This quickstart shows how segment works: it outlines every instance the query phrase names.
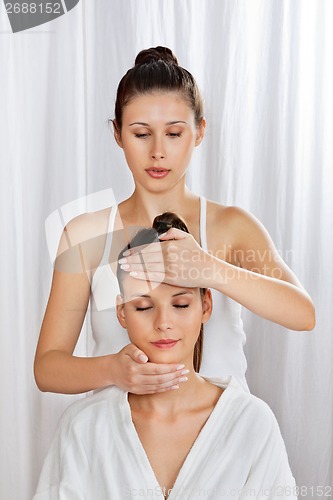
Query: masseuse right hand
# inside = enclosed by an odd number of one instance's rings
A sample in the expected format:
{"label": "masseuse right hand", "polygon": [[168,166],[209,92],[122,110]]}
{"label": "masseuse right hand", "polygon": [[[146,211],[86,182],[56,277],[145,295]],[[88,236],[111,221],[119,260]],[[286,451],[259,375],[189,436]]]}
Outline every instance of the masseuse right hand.
{"label": "masseuse right hand", "polygon": [[133,344],[129,344],[116,354],[112,355],[112,374],[113,384],[126,391],[136,394],[149,394],[171,390],[178,389],[180,383],[186,382],[186,375],[188,372],[184,365],[170,364],[158,364],[149,362],[146,354]]}

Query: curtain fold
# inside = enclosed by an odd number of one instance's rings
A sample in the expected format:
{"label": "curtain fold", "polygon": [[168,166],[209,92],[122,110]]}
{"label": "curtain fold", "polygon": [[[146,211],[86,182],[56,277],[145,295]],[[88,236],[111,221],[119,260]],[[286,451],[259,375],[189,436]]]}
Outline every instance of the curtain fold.
{"label": "curtain fold", "polygon": [[[52,22],[13,34],[3,4],[0,5],[0,143],[1,275],[0,358],[2,388],[1,395],[0,498],[8,500],[29,500],[34,492],[42,461],[63,408],[79,397],[40,393],[35,385],[32,372],[34,352],[51,282],[52,262],[45,236],[45,223],[50,215],[65,222],[79,210],[72,202],[87,195],[101,192],[99,209],[132,193],[133,183],[122,153],[115,143],[108,118],[112,118],[117,84],[140,50],[151,46],[167,45],[175,52],[181,64],[193,73],[203,93],[207,123],[206,138],[195,152],[188,176],[188,184],[195,192],[219,203],[242,206],[259,218],[268,230],[281,254],[314,299],[318,324],[313,332],[291,332],[244,311],[247,336],[248,381],[252,392],[268,402],[277,416],[297,483],[303,490],[301,498],[309,499],[332,496],[333,470],[332,435],[333,409],[332,263],[333,179],[333,3],[329,0],[303,0],[297,3],[286,0],[126,0],[99,0],[95,2],[81,0],[73,9]],[[89,354],[91,340],[86,323],[76,351],[79,356]]]}

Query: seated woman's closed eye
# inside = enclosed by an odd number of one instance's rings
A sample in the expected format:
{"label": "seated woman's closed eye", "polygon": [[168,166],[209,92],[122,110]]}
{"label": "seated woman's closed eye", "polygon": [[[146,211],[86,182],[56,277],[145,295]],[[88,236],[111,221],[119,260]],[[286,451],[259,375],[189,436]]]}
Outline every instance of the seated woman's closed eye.
{"label": "seated woman's closed eye", "polygon": [[[154,308],[154,305],[136,305],[136,310],[142,311],[152,309]],[[174,304],[170,307],[172,307],[176,309],[184,309],[189,307],[189,304]]]}

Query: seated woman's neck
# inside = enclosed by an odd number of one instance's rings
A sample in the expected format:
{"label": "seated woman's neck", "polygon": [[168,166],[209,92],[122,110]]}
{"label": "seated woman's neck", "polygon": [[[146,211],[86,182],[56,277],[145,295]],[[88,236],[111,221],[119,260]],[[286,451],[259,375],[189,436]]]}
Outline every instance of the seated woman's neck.
{"label": "seated woman's neck", "polygon": [[202,401],[202,397],[207,396],[211,387],[216,394],[216,386],[214,386],[203,378],[191,367],[189,373],[185,375],[188,379],[187,381],[179,384],[179,388],[158,393],[142,395],[138,395],[130,393],[128,399],[131,409],[135,411],[140,411],[144,413],[154,414],[163,418],[172,418],[181,413],[194,411],[198,405],[198,401]]}

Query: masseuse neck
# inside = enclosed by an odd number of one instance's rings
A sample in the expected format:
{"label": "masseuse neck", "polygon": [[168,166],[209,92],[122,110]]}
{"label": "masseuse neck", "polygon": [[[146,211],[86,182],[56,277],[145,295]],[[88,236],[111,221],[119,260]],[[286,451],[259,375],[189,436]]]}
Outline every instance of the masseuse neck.
{"label": "masseuse neck", "polygon": [[189,190],[185,184],[178,183],[177,185],[165,192],[160,192],[156,193],[148,191],[141,187],[137,187],[129,199],[127,200],[128,208],[131,212],[136,214],[136,218],[145,221],[150,224],[153,219],[159,214],[169,211],[176,213],[182,217],[187,216],[184,212],[184,206],[188,212],[191,202],[195,203],[198,197]]}

